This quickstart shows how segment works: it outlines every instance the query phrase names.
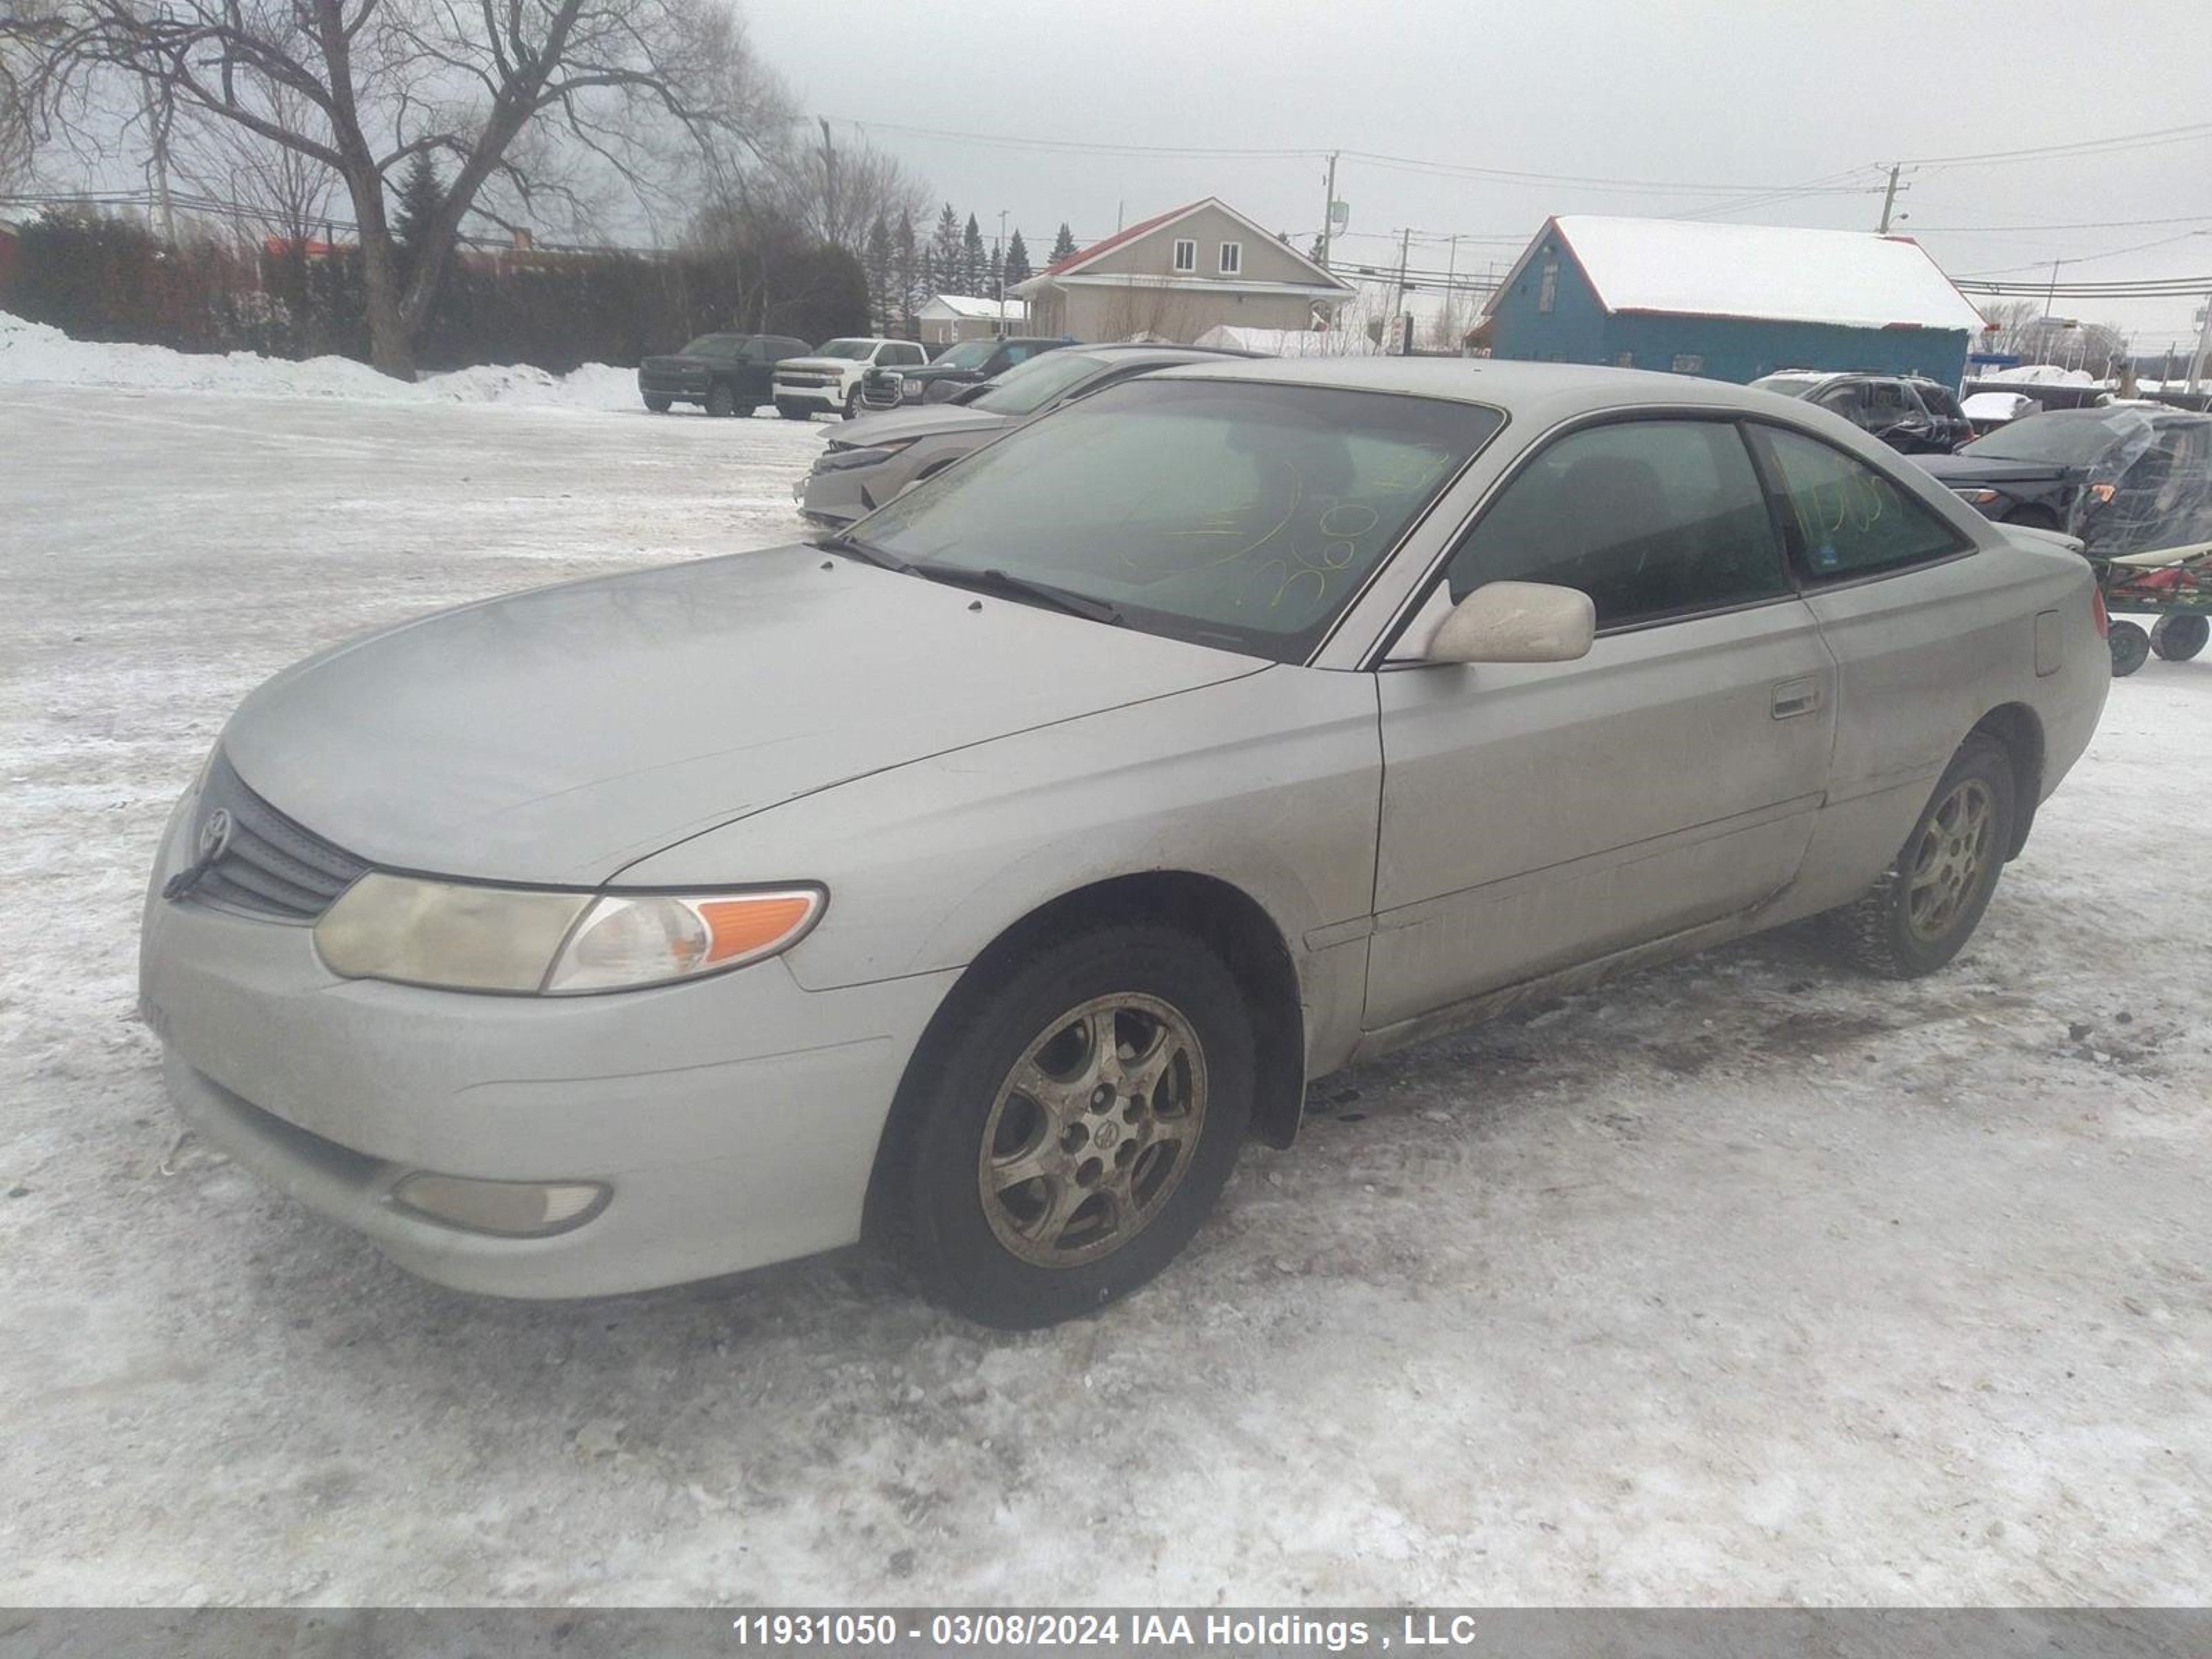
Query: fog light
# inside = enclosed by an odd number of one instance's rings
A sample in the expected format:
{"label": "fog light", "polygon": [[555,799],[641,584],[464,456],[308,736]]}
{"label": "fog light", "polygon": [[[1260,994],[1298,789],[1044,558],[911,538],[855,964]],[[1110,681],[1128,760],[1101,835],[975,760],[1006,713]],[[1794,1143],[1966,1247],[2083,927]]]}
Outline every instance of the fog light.
{"label": "fog light", "polygon": [[593,1182],[527,1182],[480,1180],[431,1173],[416,1173],[406,1177],[392,1190],[392,1200],[401,1206],[443,1223],[472,1231],[509,1237],[547,1237],[579,1227],[601,1212],[611,1193],[607,1185]]}

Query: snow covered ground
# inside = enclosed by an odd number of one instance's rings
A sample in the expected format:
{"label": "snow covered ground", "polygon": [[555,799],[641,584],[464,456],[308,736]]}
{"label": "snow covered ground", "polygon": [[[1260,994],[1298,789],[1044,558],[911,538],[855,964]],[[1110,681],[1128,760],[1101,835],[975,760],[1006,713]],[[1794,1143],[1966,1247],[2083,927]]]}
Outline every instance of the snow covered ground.
{"label": "snow covered ground", "polygon": [[820,441],[820,427],[447,404],[0,386],[0,1603],[771,1601],[1800,1602],[2196,1601],[2212,1581],[2212,1109],[2203,838],[2212,811],[2212,661],[2149,666],[2115,687],[2105,727],[1953,971],[1914,987],[1852,978],[1794,933],[1662,970],[1329,1080],[1294,1152],[1249,1151],[1218,1218],[1164,1280],[1099,1320],[1029,1336],[982,1334],[913,1303],[865,1258],[832,1257],[710,1285],[582,1305],[502,1304],[428,1287],[176,1134],[132,1004],[136,914],[161,817],[240,693],[298,655],[362,628],[520,586],[789,538],[789,484]]}

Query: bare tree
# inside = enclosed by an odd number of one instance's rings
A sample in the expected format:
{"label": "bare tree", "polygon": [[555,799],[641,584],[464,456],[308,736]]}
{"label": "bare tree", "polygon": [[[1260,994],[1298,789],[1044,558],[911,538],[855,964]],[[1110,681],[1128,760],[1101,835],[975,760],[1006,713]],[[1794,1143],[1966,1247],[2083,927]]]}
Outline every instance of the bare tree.
{"label": "bare tree", "polygon": [[861,140],[839,141],[825,130],[817,141],[803,129],[793,129],[769,151],[769,182],[781,212],[812,238],[855,253],[863,253],[871,226],[880,218],[888,225],[921,213],[929,192],[922,182],[908,173],[897,159]]}
{"label": "bare tree", "polygon": [[[726,0],[52,0],[53,20],[35,30],[0,9],[0,50],[13,46],[29,59],[22,88],[41,118],[93,143],[113,132],[109,93],[118,82],[139,93],[163,143],[179,119],[230,125],[329,169],[343,185],[360,241],[372,363],[383,373],[411,379],[414,348],[465,222],[472,214],[500,223],[564,211],[580,219],[595,211],[594,189],[619,188],[648,213],[671,210],[704,178],[720,177],[786,122],[781,90],[754,58]],[[386,178],[417,153],[448,161],[449,187],[413,261],[398,258],[386,211]]]}
{"label": "bare tree", "polygon": [[28,181],[35,129],[28,84],[38,70],[37,40],[56,26],[48,4],[43,0],[0,0],[0,191],[16,188]]}

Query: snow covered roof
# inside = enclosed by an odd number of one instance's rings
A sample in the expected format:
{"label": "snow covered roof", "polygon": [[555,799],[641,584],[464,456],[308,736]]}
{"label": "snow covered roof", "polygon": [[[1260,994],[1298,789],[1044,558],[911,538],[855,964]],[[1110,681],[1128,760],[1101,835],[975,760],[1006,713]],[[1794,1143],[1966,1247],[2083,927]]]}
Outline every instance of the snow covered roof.
{"label": "snow covered roof", "polygon": [[1916,241],[1907,237],[1850,231],[1571,214],[1550,221],[1505,281],[1504,292],[1554,231],[1571,252],[1607,310],[1795,321],[1866,328],[1913,327],[1979,331],[1984,320]]}
{"label": "snow covered roof", "polygon": [[[1000,302],[997,298],[939,294],[932,297],[922,307],[922,314],[933,314],[932,307],[940,307],[944,313],[959,319],[995,320],[1000,314]],[[1011,318],[1024,314],[1025,302],[1010,297],[1006,302],[1006,313]]]}

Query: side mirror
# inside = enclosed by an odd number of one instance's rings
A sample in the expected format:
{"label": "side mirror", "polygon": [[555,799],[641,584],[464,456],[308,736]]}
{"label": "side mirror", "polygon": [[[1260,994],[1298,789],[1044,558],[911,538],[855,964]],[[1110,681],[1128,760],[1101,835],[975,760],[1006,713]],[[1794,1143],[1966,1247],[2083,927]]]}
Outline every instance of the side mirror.
{"label": "side mirror", "polygon": [[1578,590],[1550,584],[1501,580],[1480,586],[1450,609],[1427,643],[1424,655],[1429,661],[1460,663],[1530,663],[1571,661],[1585,657],[1592,647],[1595,629],[1595,605],[1589,597]]}

